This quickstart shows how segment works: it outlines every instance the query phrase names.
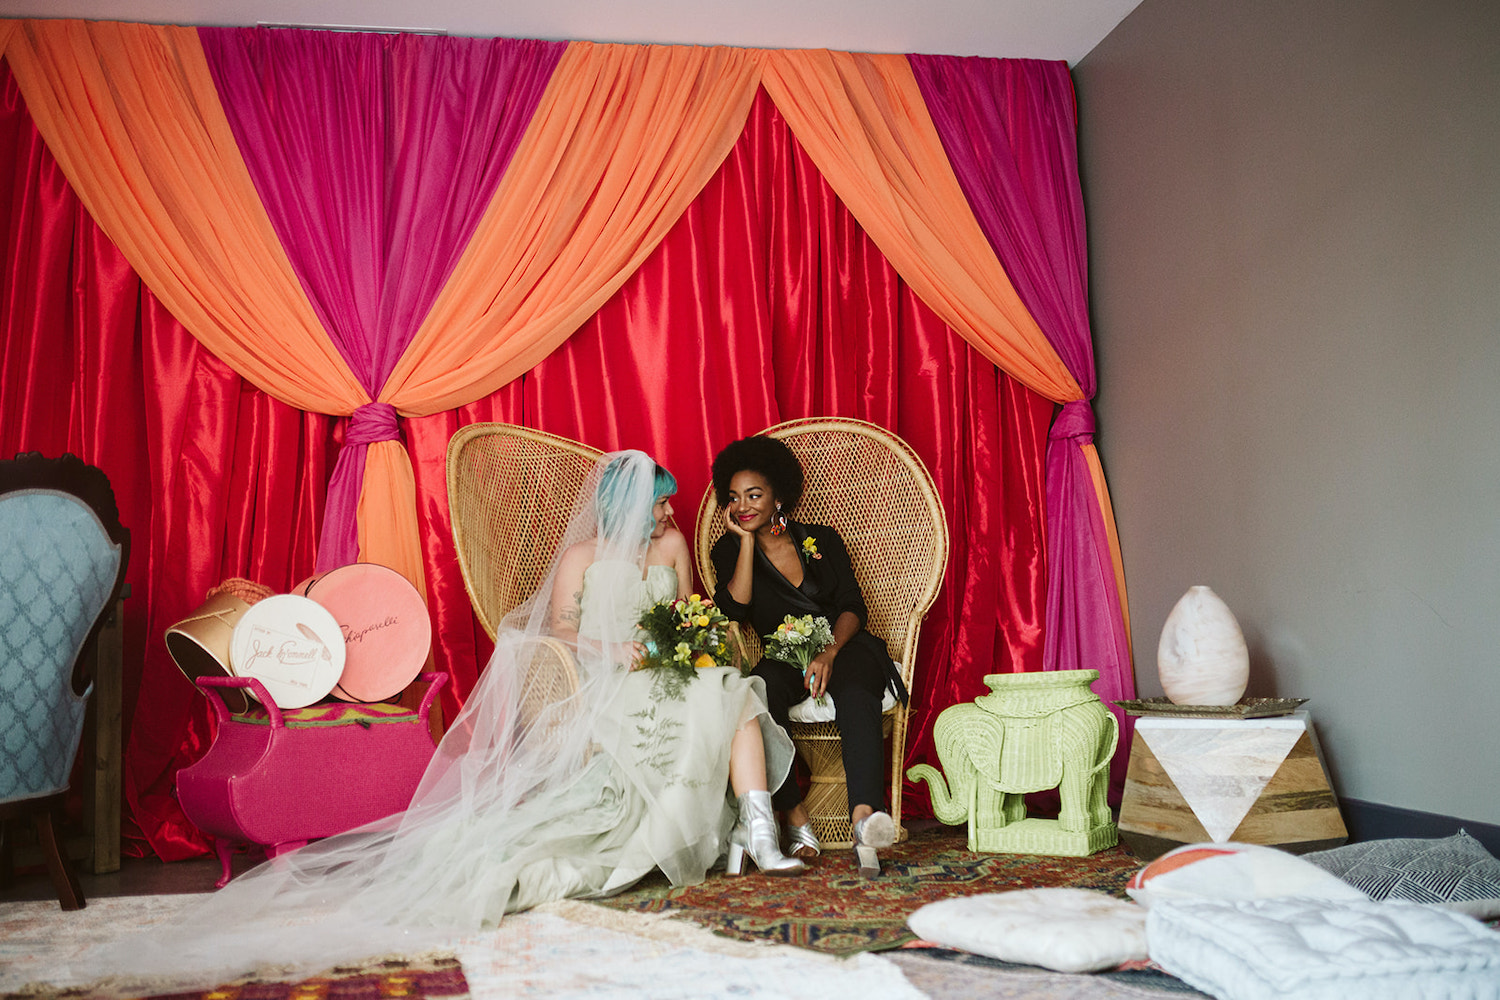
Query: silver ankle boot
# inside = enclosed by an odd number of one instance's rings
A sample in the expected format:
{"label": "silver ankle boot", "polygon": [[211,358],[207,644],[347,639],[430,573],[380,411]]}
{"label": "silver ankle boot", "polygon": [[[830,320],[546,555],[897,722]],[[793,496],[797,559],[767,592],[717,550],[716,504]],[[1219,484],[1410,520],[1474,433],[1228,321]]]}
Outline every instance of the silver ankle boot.
{"label": "silver ankle boot", "polygon": [[780,850],[770,793],[762,790],[746,792],[738,797],[739,820],[731,831],[726,872],[731,875],[741,875],[747,852],[761,872],[770,875],[790,875],[802,873],[806,867],[800,859],[784,857]]}

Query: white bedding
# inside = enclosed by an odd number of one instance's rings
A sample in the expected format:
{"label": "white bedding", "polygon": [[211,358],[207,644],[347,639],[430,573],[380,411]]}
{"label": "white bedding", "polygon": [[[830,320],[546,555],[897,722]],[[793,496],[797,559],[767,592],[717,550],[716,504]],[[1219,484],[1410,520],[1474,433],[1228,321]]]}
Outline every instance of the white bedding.
{"label": "white bedding", "polygon": [[1339,902],[1295,897],[1240,901],[1161,901],[1148,912],[1147,935],[1151,957],[1169,972],[1223,1000],[1500,1000],[1500,935],[1472,918],[1440,909],[1405,902]]}

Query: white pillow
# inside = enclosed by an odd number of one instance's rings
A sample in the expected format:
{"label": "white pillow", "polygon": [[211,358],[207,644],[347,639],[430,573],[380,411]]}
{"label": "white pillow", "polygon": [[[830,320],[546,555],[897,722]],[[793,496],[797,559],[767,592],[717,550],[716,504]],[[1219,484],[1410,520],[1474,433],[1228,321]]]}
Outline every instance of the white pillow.
{"label": "white pillow", "polygon": [[[801,723],[835,722],[835,706],[831,697],[825,695],[821,700],[808,697],[792,706],[788,714],[791,721]],[[882,713],[889,711],[896,706],[896,698],[887,687],[882,699],[881,708]]]}
{"label": "white pillow", "polygon": [[1146,916],[1143,908],[1100,892],[1070,888],[1042,888],[953,898],[927,904],[908,917],[907,924],[923,940],[1009,962],[1035,965],[1066,973],[1088,972],[1114,968],[1128,961],[1147,959]]}
{"label": "white pillow", "polygon": [[1241,843],[1202,843],[1180,847],[1157,858],[1132,877],[1125,890],[1130,897],[1147,908],[1162,900],[1212,900],[1239,901],[1293,896],[1335,901],[1359,901],[1369,898],[1364,893],[1304,859],[1272,847]]}

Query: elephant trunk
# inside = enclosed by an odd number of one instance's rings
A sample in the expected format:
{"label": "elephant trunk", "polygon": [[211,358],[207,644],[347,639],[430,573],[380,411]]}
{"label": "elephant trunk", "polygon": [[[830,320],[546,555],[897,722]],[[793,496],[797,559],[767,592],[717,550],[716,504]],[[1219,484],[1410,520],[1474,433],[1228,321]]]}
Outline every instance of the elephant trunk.
{"label": "elephant trunk", "polygon": [[927,781],[931,790],[931,799],[935,816],[943,823],[949,825],[958,825],[967,821],[969,813],[967,787],[961,778],[955,781],[951,797],[948,783],[940,771],[928,764],[917,764],[907,770],[907,778],[913,781]]}

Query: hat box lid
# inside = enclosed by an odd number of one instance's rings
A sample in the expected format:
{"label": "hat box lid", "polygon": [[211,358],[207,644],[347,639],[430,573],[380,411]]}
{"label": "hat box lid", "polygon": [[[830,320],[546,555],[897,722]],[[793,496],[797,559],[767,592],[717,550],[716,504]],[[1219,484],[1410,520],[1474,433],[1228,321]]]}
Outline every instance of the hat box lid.
{"label": "hat box lid", "polygon": [[326,608],[338,622],[347,648],[343,673],[331,694],[344,701],[371,702],[386,700],[399,694],[419,675],[430,653],[432,630],[429,612],[419,592],[404,576],[389,567],[374,563],[353,563],[319,574],[298,584],[293,592],[310,598]]}
{"label": "hat box lid", "polygon": [[345,644],[337,620],[317,602],[298,595],[275,595],[250,606],[235,626],[231,640],[230,663],[236,676],[258,679],[280,709],[305,707],[326,697],[338,681],[346,662]]}

